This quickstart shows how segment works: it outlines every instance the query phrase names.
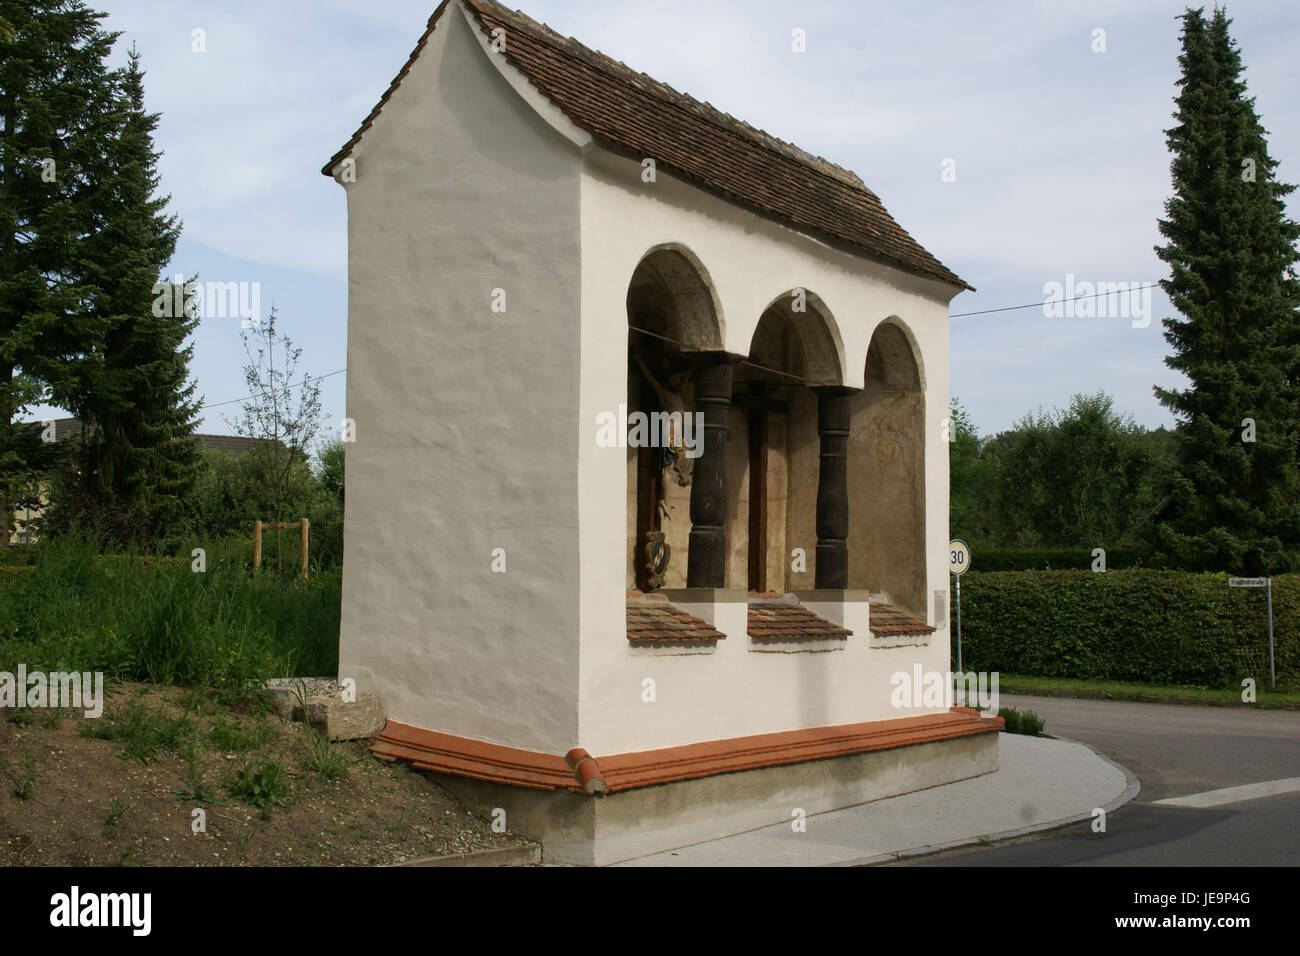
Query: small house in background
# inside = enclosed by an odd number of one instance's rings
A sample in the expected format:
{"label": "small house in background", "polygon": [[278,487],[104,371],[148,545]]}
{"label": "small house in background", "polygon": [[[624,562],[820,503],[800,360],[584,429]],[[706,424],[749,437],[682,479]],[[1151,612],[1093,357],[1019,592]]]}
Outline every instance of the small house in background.
{"label": "small house in background", "polygon": [[[15,509],[9,543],[15,545],[34,543],[38,538],[33,525],[48,505],[46,482],[40,481],[35,489],[35,495],[42,503],[37,505]],[[195,434],[202,447],[237,457],[242,455],[266,439],[239,436]],[[49,434],[49,440],[60,442],[80,439],[84,427],[82,421],[73,416],[30,423],[30,427]]]}
{"label": "small house in background", "polygon": [[968,286],[904,231],[857,175],[747,125],[489,0],[449,0],[437,8],[411,56],[358,131],[322,170],[347,190],[349,251],[348,410],[357,438],[348,448],[340,676],[382,695],[390,718],[372,752],[439,773],[446,785],[485,810],[504,809],[509,828],[542,840],[549,860],[602,864],[719,836],[995,770],[997,722],[899,688],[948,671],[948,301]]}

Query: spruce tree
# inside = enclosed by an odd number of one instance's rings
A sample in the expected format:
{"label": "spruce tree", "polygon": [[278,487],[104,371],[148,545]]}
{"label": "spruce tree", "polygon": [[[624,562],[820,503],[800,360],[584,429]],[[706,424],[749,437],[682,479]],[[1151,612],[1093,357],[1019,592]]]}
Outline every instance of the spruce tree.
{"label": "spruce tree", "polygon": [[1165,337],[1173,351],[1165,362],[1190,380],[1187,389],[1154,389],[1159,400],[1175,413],[1179,477],[1172,491],[1170,518],[1155,528],[1157,556],[1174,565],[1257,575],[1293,567],[1300,547],[1300,406],[1297,373],[1300,368],[1300,288],[1294,271],[1300,227],[1286,217],[1285,198],[1296,187],[1277,182],[1263,127],[1246,92],[1240,52],[1227,30],[1231,22],[1221,8],[1207,22],[1202,9],[1188,9],[1183,16],[1181,75],[1174,126],[1165,132],[1172,159],[1173,193],[1158,226],[1167,243],[1155,249],[1172,273],[1162,284],[1179,316],[1164,319]]}
{"label": "spruce tree", "polygon": [[102,147],[114,107],[114,83],[105,62],[117,35],[100,28],[105,15],[88,9],[80,0],[0,0],[0,546],[7,545],[14,502],[46,464],[39,459],[48,446],[33,439],[40,432],[17,421],[26,408],[47,398],[48,389],[63,382],[69,360],[85,354],[96,333],[95,318],[84,308],[92,293],[77,265],[96,221],[96,185],[106,168]]}
{"label": "spruce tree", "polygon": [[176,527],[184,512],[183,500],[193,485],[198,459],[197,439],[192,438],[198,412],[187,370],[192,350],[184,344],[199,319],[173,307],[154,308],[157,299],[171,305],[176,297],[154,291],[174,252],[179,233],[176,217],[165,212],[170,197],[158,195],[158,154],[152,142],[159,116],[146,112],[139,53],[133,48],[121,76],[117,134],[105,146],[110,169],[100,186],[103,223],[88,244],[85,266],[100,334],[93,348],[68,376],[63,402],[92,427],[87,430],[82,474],[88,499],[135,514],[151,533],[164,534]]}

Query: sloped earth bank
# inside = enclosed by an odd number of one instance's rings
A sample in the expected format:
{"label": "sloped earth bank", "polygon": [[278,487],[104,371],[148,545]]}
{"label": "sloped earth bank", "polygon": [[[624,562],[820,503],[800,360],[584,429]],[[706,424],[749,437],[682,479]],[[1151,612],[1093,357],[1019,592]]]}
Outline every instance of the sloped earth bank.
{"label": "sloped earth bank", "polygon": [[207,691],[126,684],[108,689],[103,717],[87,719],[80,710],[0,709],[0,864],[15,866],[67,865],[112,866],[384,865],[482,849],[529,845],[522,836],[493,832],[490,808],[471,811],[422,773],[371,758],[361,743],[329,744],[302,725],[270,716],[257,698],[228,699]]}

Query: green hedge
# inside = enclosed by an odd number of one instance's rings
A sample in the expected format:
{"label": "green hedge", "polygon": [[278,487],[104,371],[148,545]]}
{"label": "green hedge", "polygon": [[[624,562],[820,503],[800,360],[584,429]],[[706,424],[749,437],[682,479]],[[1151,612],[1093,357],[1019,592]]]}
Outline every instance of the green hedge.
{"label": "green hedge", "polygon": [[[984,572],[999,571],[1066,570],[1091,570],[1094,559],[1091,548],[997,548],[972,545],[972,569]],[[1144,554],[1138,548],[1115,546],[1104,546],[1107,571],[1142,566]]]}
{"label": "green hedge", "polygon": [[[1099,572],[1084,571],[971,572],[963,576],[961,598],[963,665],[966,669],[1005,672],[1030,676],[1123,681],[1202,687],[1239,687],[1242,677],[1254,677],[1260,689],[1268,686],[1266,597],[1263,589],[1229,588],[1226,575],[1140,569]],[[1273,578],[1274,633],[1279,687],[1300,685],[1300,574]]]}

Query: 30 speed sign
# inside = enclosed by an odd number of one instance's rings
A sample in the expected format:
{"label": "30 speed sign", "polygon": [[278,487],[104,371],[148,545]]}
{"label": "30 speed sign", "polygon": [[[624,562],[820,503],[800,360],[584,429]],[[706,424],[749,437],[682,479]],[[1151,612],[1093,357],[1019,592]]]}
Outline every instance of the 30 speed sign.
{"label": "30 speed sign", "polygon": [[953,539],[948,545],[950,574],[961,575],[969,569],[971,561],[971,554],[968,545],[960,539]]}

